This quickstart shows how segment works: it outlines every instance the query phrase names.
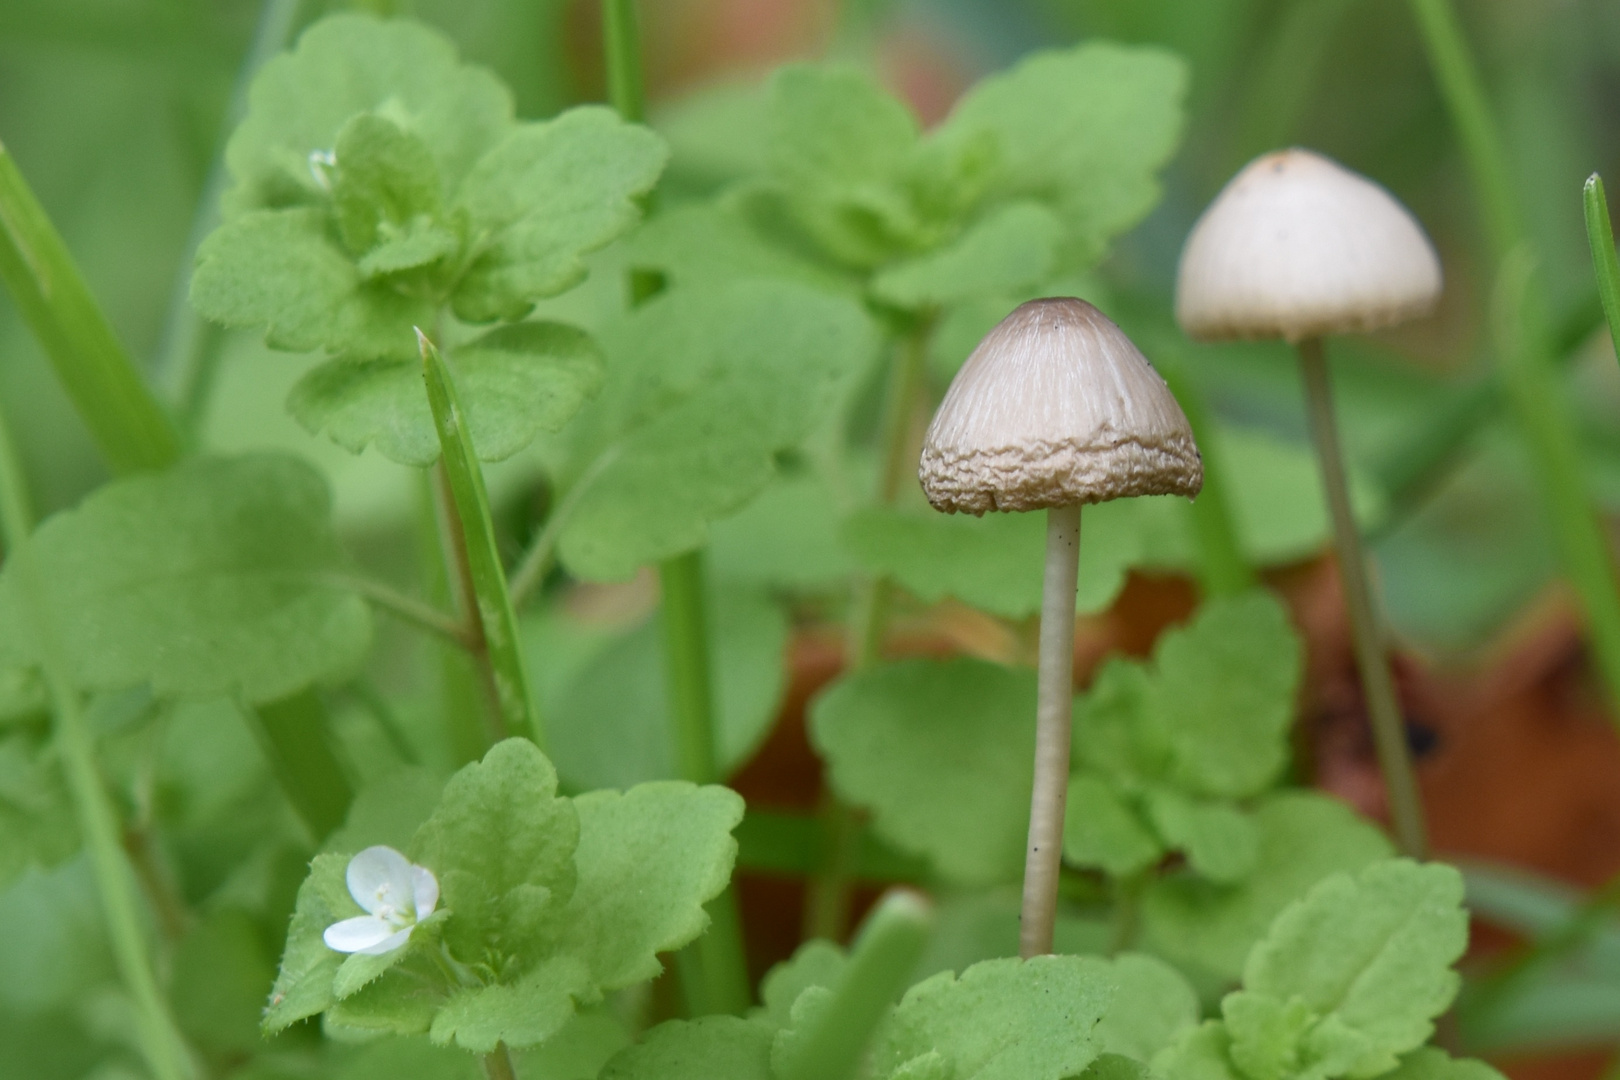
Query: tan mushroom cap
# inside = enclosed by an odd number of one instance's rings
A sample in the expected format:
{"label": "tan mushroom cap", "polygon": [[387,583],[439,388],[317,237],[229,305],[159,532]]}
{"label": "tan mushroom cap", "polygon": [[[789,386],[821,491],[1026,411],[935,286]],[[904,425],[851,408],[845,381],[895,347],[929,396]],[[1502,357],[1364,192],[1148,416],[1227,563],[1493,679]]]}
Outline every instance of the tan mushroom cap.
{"label": "tan mushroom cap", "polygon": [[1189,424],[1163,379],[1122,331],[1090,303],[1072,298],[1031,300],[1014,310],[983,339],[954,379],[927,432],[918,475],[931,506],[945,512],[1025,511],[1151,494],[1196,495],[1202,486],[1202,465]]}
{"label": "tan mushroom cap", "polygon": [[1432,312],[1442,289],[1441,267],[1435,250],[1414,217],[1386,189],[1314,152],[1293,148],[1257,158],[1232,179],[1192,229],[1181,256],[1176,301],[1176,315],[1184,331],[1195,339],[1282,338],[1291,342],[1332,333],[1362,332],[1399,323]]}

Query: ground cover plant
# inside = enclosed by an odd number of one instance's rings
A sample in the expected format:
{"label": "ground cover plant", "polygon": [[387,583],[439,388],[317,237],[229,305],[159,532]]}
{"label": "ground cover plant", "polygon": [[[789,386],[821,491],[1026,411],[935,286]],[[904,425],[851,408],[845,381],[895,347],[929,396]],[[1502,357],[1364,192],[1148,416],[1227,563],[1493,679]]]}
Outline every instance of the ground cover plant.
{"label": "ground cover plant", "polygon": [[[1174,284],[1131,271],[1218,191],[1189,189],[1176,161],[1232,153],[1218,177],[1307,130],[1272,91],[1336,33],[1346,5],[1208,5],[1180,31],[1122,3],[982,74],[925,123],[873,62],[882,6],[846,5],[830,48],[648,112],[660,15],[614,0],[580,14],[552,4],[540,46],[522,4],[406,11],[270,1],[208,18],[256,20],[152,371],[133,360],[46,187],[0,149],[0,277],[41,361],[35,387],[0,377],[0,1076],[636,1080],[1491,1080],[1489,1056],[1541,1045],[1610,1046],[1617,1021],[1613,887],[1582,897],[1504,869],[1433,858],[1406,759],[1423,749],[1422,717],[1397,717],[1379,625],[1488,622],[1478,599],[1406,601],[1399,553],[1456,539],[1402,523],[1456,512],[1455,477],[1511,445],[1513,518],[1544,523],[1536,573],[1559,578],[1581,623],[1599,712],[1620,688],[1620,603],[1603,523],[1611,434],[1569,390],[1571,342],[1620,334],[1620,272],[1600,178],[1585,187],[1587,238],[1573,272],[1545,260],[1463,29],[1446,0],[1416,0],[1396,18],[1477,194],[1490,298],[1486,322],[1496,373],[1460,379],[1336,370],[1348,447],[1334,435],[1321,334],[1394,321],[1366,312],[1301,333],[1322,481],[1288,355],[1254,344],[1195,349],[1175,324]],[[1129,462],[1055,495],[1040,431],[1029,500],[920,488],[918,455],[956,453],[924,428],[958,373],[987,369],[996,326],[1057,310],[1104,342],[1102,387],[1149,386],[1136,408],[1173,433],[1172,475]],[[1341,798],[1303,715],[1322,677],[1321,645],[1288,571],[1334,544],[1352,569],[1356,657],[1381,689],[1352,700],[1374,796]],[[1273,45],[1231,147],[1211,151],[1209,28],[1223,21]],[[1176,582],[1185,606],[1133,642],[1111,632],[1147,582]],[[569,91],[567,27],[585,15],[607,102]],[[791,882],[804,917],[785,944],[760,932],[782,913],[745,890],[750,875]],[[1469,957],[1470,908],[1531,939],[1503,960]],[[82,431],[96,466],[38,447],[39,415]],[[758,778],[795,752],[812,782],[797,804]],[[43,6],[24,5],[0,30],[74,40]],[[1326,346],[1360,362],[1418,339]],[[817,679],[794,659],[829,642],[837,660]],[[1362,576],[1358,530],[1392,569]],[[115,38],[128,27],[110,6],[87,25]]]}

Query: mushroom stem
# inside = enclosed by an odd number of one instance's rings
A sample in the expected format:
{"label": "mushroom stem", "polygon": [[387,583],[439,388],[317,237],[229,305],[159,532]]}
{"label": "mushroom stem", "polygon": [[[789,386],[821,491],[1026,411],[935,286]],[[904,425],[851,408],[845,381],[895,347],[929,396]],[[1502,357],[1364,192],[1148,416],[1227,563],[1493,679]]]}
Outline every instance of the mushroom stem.
{"label": "mushroom stem", "polygon": [[1296,345],[1302,362],[1310,427],[1322,474],[1330,512],[1338,564],[1360,678],[1398,845],[1404,855],[1420,859],[1427,857],[1427,842],[1423,814],[1405,731],[1366,572],[1366,565],[1353,515],[1332,402],[1330,382],[1321,338],[1311,337]]}
{"label": "mushroom stem", "polygon": [[1020,955],[1025,958],[1052,952],[1067,787],[1069,782],[1072,715],[1075,612],[1082,507],[1077,504],[1048,509],[1044,587],[1040,632],[1036,746],[1030,821],[1020,921]]}

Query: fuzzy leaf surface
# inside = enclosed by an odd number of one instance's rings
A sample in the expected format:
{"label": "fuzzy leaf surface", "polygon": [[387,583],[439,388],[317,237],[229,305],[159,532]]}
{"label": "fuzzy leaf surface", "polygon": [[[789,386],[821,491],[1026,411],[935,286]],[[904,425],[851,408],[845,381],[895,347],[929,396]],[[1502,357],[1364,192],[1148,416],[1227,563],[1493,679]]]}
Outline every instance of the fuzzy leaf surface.
{"label": "fuzzy leaf surface", "polygon": [[568,433],[572,482],[586,485],[560,535],[560,557],[575,573],[590,579],[627,577],[638,567],[701,545],[710,521],[736,511],[766,486],[775,472],[774,453],[797,445],[824,419],[849,381],[861,372],[874,344],[867,316],[853,302],[782,282],[753,282],[671,291],[636,310],[601,336],[609,361],[608,385]]}
{"label": "fuzzy leaf surface", "polygon": [[844,800],[870,810],[874,828],[887,840],[906,850],[927,855],[942,876],[969,885],[1018,880],[1023,864],[1034,747],[1035,673],[968,659],[944,661],[910,660],[874,666],[841,679],[811,704],[811,730],[814,743],[829,765],[832,785]]}
{"label": "fuzzy leaf surface", "polygon": [[729,1016],[708,1016],[689,1021],[670,1021],[653,1028],[639,1044],[626,1048],[607,1063],[600,1080],[773,1080],[769,1054],[775,1030],[768,1023]]}
{"label": "fuzzy leaf surface", "polygon": [[238,457],[190,459],[164,472],[117,480],[44,523],[0,574],[0,665],[37,663],[35,638],[19,578],[28,563],[37,569],[75,682],[87,689],[120,689],[148,681],[159,696],[202,697],[238,693],[252,703],[271,700],[358,665],[370,644],[371,620],[364,602],[329,581],[346,563],[331,525],[329,494],[320,474],[293,457],[264,453]]}
{"label": "fuzzy leaf surface", "polygon": [[[518,452],[542,432],[559,430],[600,387],[603,377],[602,357],[594,342],[581,330],[556,322],[526,322],[499,327],[453,350],[453,368],[475,448],[483,461],[500,461]],[[339,358],[315,367],[296,384],[286,404],[295,418],[312,433],[324,431],[340,445],[357,454],[373,443],[390,460],[416,466],[427,466],[439,458],[439,442],[423,386],[420,363],[411,360]]]}

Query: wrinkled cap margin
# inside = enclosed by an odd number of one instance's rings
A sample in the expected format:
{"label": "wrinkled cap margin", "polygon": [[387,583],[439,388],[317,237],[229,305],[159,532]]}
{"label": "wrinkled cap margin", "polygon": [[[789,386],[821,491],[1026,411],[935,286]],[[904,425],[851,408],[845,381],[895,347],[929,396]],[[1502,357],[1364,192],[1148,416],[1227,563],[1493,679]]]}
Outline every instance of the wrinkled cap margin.
{"label": "wrinkled cap margin", "polygon": [[1196,495],[1202,486],[1202,464],[1188,422],[1165,382],[1120,329],[1091,304],[1073,297],[1033,300],[1015,309],[982,340],[955,377],[926,434],[918,477],[931,506],[944,512],[1026,511],[1152,494]]}
{"label": "wrinkled cap margin", "polygon": [[1183,249],[1178,274],[1176,315],[1185,333],[1198,340],[1281,338],[1291,342],[1328,334],[1376,330],[1428,314],[1437,304],[1442,288],[1441,264],[1431,243],[1413,216],[1383,187],[1310,150],[1290,149],[1261,156],[1235,176],[1196,223]]}

